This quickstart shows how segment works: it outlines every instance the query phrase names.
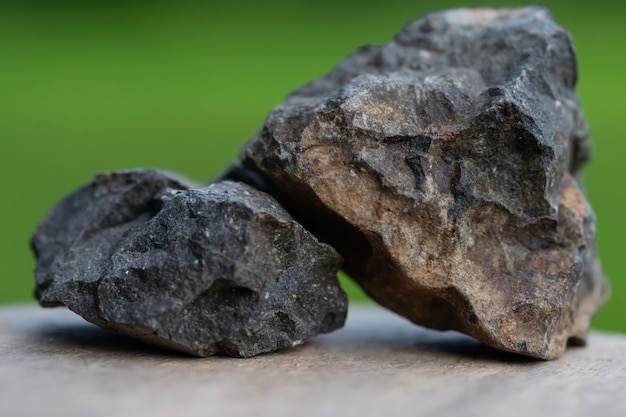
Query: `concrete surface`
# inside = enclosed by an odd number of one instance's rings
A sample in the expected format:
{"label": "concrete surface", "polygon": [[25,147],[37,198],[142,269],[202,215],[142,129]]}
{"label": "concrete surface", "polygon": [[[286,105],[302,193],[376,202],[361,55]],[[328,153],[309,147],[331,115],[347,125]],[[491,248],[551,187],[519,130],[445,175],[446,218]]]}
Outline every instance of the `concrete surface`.
{"label": "concrete surface", "polygon": [[626,416],[626,336],[592,333],[588,348],[571,348],[558,361],[544,362],[499,352],[457,333],[423,330],[390,313],[374,307],[352,307],[346,327],[332,334],[318,337],[301,347],[247,359],[217,357],[198,359],[154,348],[103,331],[64,309],[45,310],[31,305],[0,308],[0,416],[169,416],[367,416],[371,415],[452,416]]}

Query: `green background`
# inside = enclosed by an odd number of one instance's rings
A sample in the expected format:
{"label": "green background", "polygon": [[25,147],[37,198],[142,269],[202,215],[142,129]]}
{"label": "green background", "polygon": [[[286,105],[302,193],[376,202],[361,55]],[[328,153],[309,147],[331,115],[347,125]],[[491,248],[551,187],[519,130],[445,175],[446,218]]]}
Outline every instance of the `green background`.
{"label": "green background", "polygon": [[[135,167],[158,167],[178,171],[196,180],[209,180],[237,156],[240,145],[256,131],[268,113],[292,90],[321,75],[363,43],[386,43],[406,22],[432,10],[471,5],[525,5],[518,1],[354,1],[234,1],[222,6],[208,1],[110,0],[40,1],[0,1],[0,196],[0,303],[32,300],[34,264],[27,241],[37,224],[61,197],[92,178],[95,172]],[[580,73],[578,89],[594,140],[595,158],[585,172],[585,185],[598,218],[598,244],[605,271],[612,283],[613,297],[593,321],[596,328],[626,331],[626,286],[622,277],[622,244],[626,230],[621,210],[626,200],[626,164],[622,161],[626,145],[622,138],[626,36],[624,2],[546,1],[557,22],[570,30],[577,46]],[[361,297],[353,284],[348,286],[353,300]]]}

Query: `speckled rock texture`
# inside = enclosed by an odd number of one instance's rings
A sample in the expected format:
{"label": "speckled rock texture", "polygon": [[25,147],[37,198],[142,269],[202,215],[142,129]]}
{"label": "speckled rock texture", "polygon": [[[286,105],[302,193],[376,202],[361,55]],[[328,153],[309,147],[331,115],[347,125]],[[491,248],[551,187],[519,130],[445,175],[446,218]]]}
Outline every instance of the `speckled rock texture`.
{"label": "speckled rock texture", "polygon": [[247,357],[300,344],[309,337],[342,327],[346,316],[347,299],[337,282],[336,274],[342,259],[329,245],[321,243],[301,226],[270,196],[241,183],[225,181],[203,188],[167,173],[151,170],[134,170],[98,175],[93,182],[79,189],[59,203],[38,228],[31,241],[37,257],[36,276],[38,300],[45,307],[63,305],[97,325],[153,344],[199,356],[221,354],[238,357]]}
{"label": "speckled rock texture", "polygon": [[554,23],[548,11],[540,6],[514,9],[459,9],[430,14],[409,24],[385,46],[365,46],[337,65],[331,72],[296,91],[271,113],[260,131],[241,151],[244,166],[262,175],[279,200],[321,240],[331,243],[345,257],[345,270],[374,300],[422,326],[463,331],[496,348],[544,359],[558,358],[569,343],[584,344],[591,316],[608,297],[608,285],[600,269],[594,246],[595,218],[580,188],[579,171],[590,155],[588,131],[574,90],[577,78],[574,48],[569,33]]}

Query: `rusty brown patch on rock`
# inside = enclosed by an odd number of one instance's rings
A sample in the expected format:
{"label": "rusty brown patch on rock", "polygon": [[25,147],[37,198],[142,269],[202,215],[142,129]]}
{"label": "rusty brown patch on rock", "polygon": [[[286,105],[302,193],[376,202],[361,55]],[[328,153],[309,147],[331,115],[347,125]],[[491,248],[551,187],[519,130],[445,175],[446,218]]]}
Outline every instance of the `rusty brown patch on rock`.
{"label": "rusty brown patch on rock", "polygon": [[344,269],[374,300],[419,324],[435,328],[461,330],[499,349],[551,360],[561,355],[569,340],[583,340],[590,318],[607,297],[608,288],[594,250],[594,216],[569,170],[578,170],[587,157],[588,136],[574,90],[576,67],[570,35],[551,21],[549,13],[540,6],[516,9],[462,9],[432,14],[409,24],[388,45],[360,49],[323,77],[294,92],[241,152],[244,164],[267,179],[287,207],[322,239],[334,245],[346,259]]}

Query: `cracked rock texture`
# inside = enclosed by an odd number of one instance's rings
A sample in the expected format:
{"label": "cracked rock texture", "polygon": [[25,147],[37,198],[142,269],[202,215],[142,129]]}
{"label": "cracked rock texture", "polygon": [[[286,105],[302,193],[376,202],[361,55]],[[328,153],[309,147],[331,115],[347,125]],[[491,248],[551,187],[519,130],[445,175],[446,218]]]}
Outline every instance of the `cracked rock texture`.
{"label": "cracked rock texture", "polygon": [[199,356],[218,354],[246,357],[300,344],[308,337],[337,329],[344,324],[348,301],[335,278],[342,259],[329,245],[320,242],[300,225],[270,196],[240,183],[225,181],[202,188],[166,173],[152,170],[135,170],[98,175],[93,182],[76,191],[58,204],[38,228],[31,241],[37,257],[36,271],[37,297],[44,307],[64,305],[89,321],[108,329],[168,348]]}
{"label": "cracked rock texture", "polygon": [[568,342],[584,344],[591,316],[608,297],[608,285],[600,270],[594,247],[595,219],[579,185],[579,169],[590,158],[588,131],[574,90],[577,76],[574,48],[569,34],[553,22],[548,11],[540,7],[513,9],[459,9],[430,14],[407,25],[392,41],[383,46],[365,46],[341,62],[328,74],[294,92],[270,114],[261,130],[242,150],[242,163],[262,176],[292,213],[321,239],[334,245],[345,258],[345,270],[374,300],[418,324],[438,329],[460,330],[502,350],[548,359],[560,357]]}

